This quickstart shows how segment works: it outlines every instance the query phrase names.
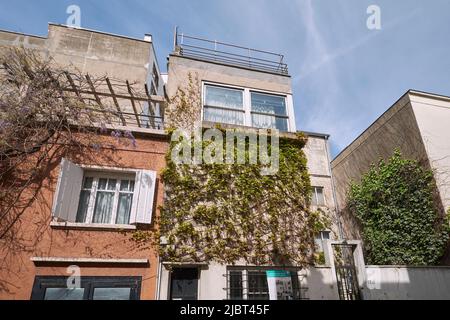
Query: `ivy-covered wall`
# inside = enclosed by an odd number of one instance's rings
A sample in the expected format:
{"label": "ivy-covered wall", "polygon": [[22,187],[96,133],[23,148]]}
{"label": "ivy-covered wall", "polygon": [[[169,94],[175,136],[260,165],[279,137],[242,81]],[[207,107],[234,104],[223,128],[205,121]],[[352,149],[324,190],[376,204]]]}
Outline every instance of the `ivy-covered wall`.
{"label": "ivy-covered wall", "polygon": [[397,149],[387,161],[380,161],[377,165],[373,165],[370,169],[362,178],[360,183],[352,183],[349,194],[349,205],[351,212],[359,220],[366,253],[366,259],[369,264],[406,265],[430,265],[437,264],[443,255],[449,240],[450,228],[448,215],[442,216],[433,200],[433,194],[436,188],[432,172],[422,167],[417,161],[403,158],[402,154]]}
{"label": "ivy-covered wall", "polygon": [[[301,133],[294,138],[280,138],[279,147],[279,171],[273,175],[262,175],[260,164],[202,164],[198,165],[176,164],[171,158],[171,152],[177,142],[172,143],[166,158],[167,166],[162,175],[166,196],[160,218],[160,234],[165,240],[160,249],[162,260],[168,262],[215,262],[231,264],[240,261],[258,265],[305,265],[313,262],[314,244],[314,235],[325,228],[328,222],[322,215],[309,209],[311,189],[306,157],[303,151],[307,138]],[[246,159],[248,159],[248,148],[246,148]]]}

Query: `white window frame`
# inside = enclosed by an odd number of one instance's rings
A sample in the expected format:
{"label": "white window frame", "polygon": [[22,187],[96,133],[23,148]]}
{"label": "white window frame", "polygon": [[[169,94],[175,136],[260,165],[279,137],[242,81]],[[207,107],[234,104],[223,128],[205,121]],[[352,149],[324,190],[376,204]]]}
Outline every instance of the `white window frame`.
{"label": "white window frame", "polygon": [[[156,199],[157,177],[156,171],[144,169],[119,168],[77,164],[73,163],[69,159],[62,158],[60,166],[58,180],[53,200],[51,226],[57,228],[61,227],[78,228],[90,227],[104,229],[135,229],[138,224],[150,225],[152,222]],[[134,178],[135,183],[134,188],[132,205],[129,224],[115,224],[117,206],[114,207],[114,217],[109,224],[101,223],[91,223],[93,218],[93,210],[95,203],[91,195],[89,202],[91,215],[86,218],[87,223],[76,222],[79,201],[85,175],[95,174],[99,177],[110,177],[118,179]],[[95,190],[95,197],[97,194],[97,190]]]}
{"label": "white window frame", "polygon": [[[326,201],[325,196],[324,187],[320,186],[312,186],[313,192],[312,197],[313,197],[312,201],[312,205],[318,207],[325,207],[326,205]],[[319,204],[318,202],[318,198],[317,189],[321,189],[322,190],[323,204]],[[316,204],[314,204],[313,199],[317,200],[316,201]]]}
{"label": "white window frame", "polygon": [[[272,91],[263,90],[255,88],[245,87],[226,84],[208,81],[202,81],[201,93],[202,99],[201,118],[204,122],[204,108],[206,100],[206,86],[211,86],[227,88],[232,89],[239,90],[243,91],[243,100],[244,122],[244,126],[250,127],[254,127],[252,123],[252,112],[251,93],[257,93],[276,96],[283,97],[285,98],[286,113],[287,121],[287,132],[295,132],[296,130],[294,113],[293,108],[293,102],[292,95],[290,94],[283,93]],[[257,114],[263,114],[265,113],[254,112]],[[238,111],[241,109],[235,109]],[[271,116],[276,116],[271,114]]]}
{"label": "white window frame", "polygon": [[[93,220],[94,216],[94,212],[98,191],[98,184],[100,179],[116,179],[116,185],[114,191],[104,190],[105,192],[109,192],[114,193],[113,204],[111,216],[111,221],[102,223],[102,224],[106,224],[117,225],[116,221],[117,217],[117,211],[120,193],[132,193],[128,191],[120,191],[120,180],[134,180],[134,187],[132,201],[132,205],[130,215],[130,219],[133,212],[133,208],[135,208],[136,196],[136,174],[129,173],[107,172],[99,172],[84,170],[83,183],[84,185],[84,180],[86,177],[93,178],[92,186],[90,190],[90,196],[89,201],[88,208],[85,221],[79,221],[76,223],[94,224]],[[85,189],[82,184],[80,192]],[[131,224],[128,221],[127,225]],[[78,212],[78,206],[77,209]]]}

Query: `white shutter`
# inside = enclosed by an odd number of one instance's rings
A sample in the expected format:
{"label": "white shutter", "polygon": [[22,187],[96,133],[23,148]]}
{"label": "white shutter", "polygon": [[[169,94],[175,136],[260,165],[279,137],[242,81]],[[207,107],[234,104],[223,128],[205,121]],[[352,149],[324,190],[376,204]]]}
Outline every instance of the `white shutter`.
{"label": "white shutter", "polygon": [[156,182],[156,172],[148,170],[140,170],[136,175],[136,186],[135,195],[136,203],[134,204],[135,210],[134,209],[131,215],[130,222],[132,224],[150,224],[151,222],[154,204],[154,198]]}
{"label": "white shutter", "polygon": [[83,177],[83,169],[68,160],[63,158],[61,163],[56,192],[54,198],[52,215],[59,220],[66,221],[75,222]]}

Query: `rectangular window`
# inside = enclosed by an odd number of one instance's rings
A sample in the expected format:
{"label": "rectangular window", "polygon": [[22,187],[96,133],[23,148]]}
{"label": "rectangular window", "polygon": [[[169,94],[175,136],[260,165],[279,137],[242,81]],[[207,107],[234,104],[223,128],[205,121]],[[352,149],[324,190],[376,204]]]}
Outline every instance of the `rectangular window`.
{"label": "rectangular window", "polygon": [[171,300],[198,300],[198,283],[199,273],[198,268],[174,268],[171,273],[171,277],[170,294]]}
{"label": "rectangular window", "polygon": [[159,78],[157,69],[155,63],[153,63],[153,65],[152,74],[155,85],[158,89],[159,86]]}
{"label": "rectangular window", "polygon": [[[231,300],[269,300],[269,291],[266,272],[269,268],[247,269],[242,269],[238,267],[230,267],[227,271],[227,297]],[[292,299],[299,300],[302,298],[302,291],[297,271],[291,270],[291,278],[293,291],[293,295]]]}
{"label": "rectangular window", "polygon": [[68,288],[67,283],[68,277],[60,276],[37,276],[34,283],[31,298],[33,300],[139,300],[141,283],[141,277],[80,277],[80,288]]}
{"label": "rectangular window", "polygon": [[265,271],[248,271],[247,274],[248,279],[247,280],[248,283],[247,288],[248,293],[247,294],[247,300],[269,300],[269,292],[266,273]]}
{"label": "rectangular window", "polygon": [[108,176],[91,173],[86,173],[84,177],[78,206],[76,222],[83,223],[118,224],[129,224],[133,198],[135,181],[133,175],[115,176]]}
{"label": "rectangular window", "polygon": [[221,87],[207,85],[205,88],[205,100],[203,112],[204,112],[204,120],[207,121],[224,123],[240,125],[244,125],[244,118],[243,91],[239,90]]}
{"label": "rectangular window", "polygon": [[[155,171],[140,169],[125,171],[113,168],[91,169],[85,168],[64,158],[61,162],[56,191],[54,195],[52,211],[52,223],[58,224],[66,222],[88,224],[109,224],[113,225],[132,224],[150,224],[154,207],[154,199],[157,179]],[[139,197],[140,201],[136,201]]]}
{"label": "rectangular window", "polygon": [[286,110],[286,98],[282,96],[273,95],[251,92],[251,106],[252,122],[252,126],[260,128],[272,128],[277,129],[281,131],[288,131],[288,118]]}
{"label": "rectangular window", "polygon": [[320,231],[315,237],[315,242],[316,248],[318,252],[324,252],[324,245],[323,241],[325,240],[329,240],[330,238],[330,231]]}
{"label": "rectangular window", "polygon": [[325,202],[323,190],[325,189],[322,187],[312,187],[312,200],[311,204],[314,206],[325,206]]}
{"label": "rectangular window", "polygon": [[204,87],[203,113],[203,120],[213,122],[240,125],[259,128],[277,129],[281,131],[289,131],[289,118],[287,106],[287,96],[253,91],[247,88],[235,88],[217,85],[205,84]]}

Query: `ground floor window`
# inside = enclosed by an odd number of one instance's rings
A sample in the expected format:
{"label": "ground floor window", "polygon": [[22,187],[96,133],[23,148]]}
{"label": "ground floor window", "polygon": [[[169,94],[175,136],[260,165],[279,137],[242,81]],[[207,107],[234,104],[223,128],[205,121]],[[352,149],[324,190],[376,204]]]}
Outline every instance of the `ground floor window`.
{"label": "ground floor window", "polygon": [[[227,270],[227,298],[231,300],[269,300],[269,289],[267,279],[266,271],[274,268],[249,268],[229,267]],[[292,300],[301,300],[304,295],[301,285],[298,273],[298,270],[290,270],[292,289]]]}
{"label": "ground floor window", "polygon": [[37,276],[34,283],[31,298],[33,300],[139,300],[140,296],[140,292],[142,277],[81,277],[80,282],[80,287],[75,288],[69,287],[67,283],[68,277],[60,276]]}
{"label": "ground floor window", "polygon": [[198,268],[175,268],[171,271],[170,278],[170,296],[171,300],[198,300],[198,290],[199,272]]}

